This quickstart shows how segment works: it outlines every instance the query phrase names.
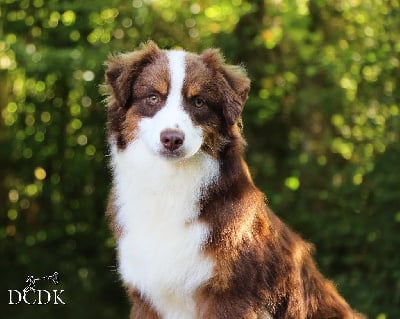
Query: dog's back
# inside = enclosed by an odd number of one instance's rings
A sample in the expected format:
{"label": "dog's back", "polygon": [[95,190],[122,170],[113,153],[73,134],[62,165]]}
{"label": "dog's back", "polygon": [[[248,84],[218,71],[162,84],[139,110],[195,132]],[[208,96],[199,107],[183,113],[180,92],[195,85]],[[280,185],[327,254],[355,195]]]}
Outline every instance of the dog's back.
{"label": "dog's back", "polygon": [[242,156],[244,143],[238,124],[249,89],[249,80],[242,68],[226,65],[218,50],[207,50],[201,55],[178,51],[162,51],[153,43],[149,43],[133,53],[112,57],[107,65],[106,80],[110,95],[108,99],[108,134],[112,157],[113,185],[108,211],[117,241],[119,272],[133,302],[131,317],[139,319],[150,318],[181,319],[200,318],[252,318],[256,319],[279,318],[363,318],[352,311],[330,282],[322,278],[310,256],[311,247],[282,223],[266,206],[263,195],[254,185]]}

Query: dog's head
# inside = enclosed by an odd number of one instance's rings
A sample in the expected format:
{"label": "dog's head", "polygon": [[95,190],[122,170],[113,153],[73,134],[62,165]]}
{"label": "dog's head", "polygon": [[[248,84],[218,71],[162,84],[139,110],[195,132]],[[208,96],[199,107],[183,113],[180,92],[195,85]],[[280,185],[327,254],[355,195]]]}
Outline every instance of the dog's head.
{"label": "dog's head", "polygon": [[149,42],[136,51],[111,57],[107,63],[106,80],[109,95],[108,104],[109,137],[121,151],[134,141],[141,140],[153,154],[170,159],[187,159],[202,150],[214,157],[234,136],[241,113],[248,94],[250,82],[243,68],[226,64],[219,50],[209,49],[198,55],[182,51],[174,51],[160,50],[155,43]]}

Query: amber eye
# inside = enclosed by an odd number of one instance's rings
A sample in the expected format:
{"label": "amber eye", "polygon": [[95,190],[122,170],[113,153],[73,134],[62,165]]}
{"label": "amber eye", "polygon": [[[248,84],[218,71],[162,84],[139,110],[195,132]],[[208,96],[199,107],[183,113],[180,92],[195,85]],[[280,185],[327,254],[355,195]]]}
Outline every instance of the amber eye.
{"label": "amber eye", "polygon": [[199,97],[195,97],[193,100],[193,105],[197,108],[199,108],[203,107],[205,103],[204,100]]}
{"label": "amber eye", "polygon": [[159,103],[160,99],[158,95],[156,94],[151,94],[151,95],[147,97],[147,100],[148,104],[153,105],[157,105],[155,104]]}

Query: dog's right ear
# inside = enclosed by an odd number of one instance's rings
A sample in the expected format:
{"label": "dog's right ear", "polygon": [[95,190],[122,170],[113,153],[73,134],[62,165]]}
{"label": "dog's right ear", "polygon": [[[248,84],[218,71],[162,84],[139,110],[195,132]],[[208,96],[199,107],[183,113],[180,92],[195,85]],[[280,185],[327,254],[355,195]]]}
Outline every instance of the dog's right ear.
{"label": "dog's right ear", "polygon": [[159,54],[160,50],[156,44],[152,41],[142,44],[139,50],[129,53],[115,55],[110,57],[106,63],[105,79],[107,91],[108,94],[114,96],[120,107],[125,107],[129,105],[131,101],[132,93],[133,81],[140,73],[145,66],[153,61],[155,57]]}
{"label": "dog's right ear", "polygon": [[223,113],[226,123],[230,126],[234,125],[239,119],[245,103],[247,99],[250,87],[250,81],[244,68],[240,66],[226,64],[223,56],[218,49],[208,49],[203,52],[201,56],[206,65],[213,69],[215,73],[215,82],[223,96]]}

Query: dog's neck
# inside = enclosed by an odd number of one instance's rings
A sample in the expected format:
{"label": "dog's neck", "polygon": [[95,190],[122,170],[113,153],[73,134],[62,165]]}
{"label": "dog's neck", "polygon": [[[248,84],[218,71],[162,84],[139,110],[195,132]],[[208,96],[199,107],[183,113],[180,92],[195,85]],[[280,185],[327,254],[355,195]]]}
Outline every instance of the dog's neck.
{"label": "dog's neck", "polygon": [[111,165],[113,170],[114,184],[116,192],[119,196],[127,192],[131,194],[126,200],[139,199],[146,194],[154,196],[159,201],[163,194],[174,194],[173,198],[179,198],[182,202],[189,198],[199,198],[201,189],[215,183],[218,179],[219,173],[219,165],[218,161],[205,153],[201,152],[188,159],[177,161],[178,160],[164,158],[151,152],[142,141],[138,140],[127,147],[124,151],[120,151],[115,147],[111,146]]}

